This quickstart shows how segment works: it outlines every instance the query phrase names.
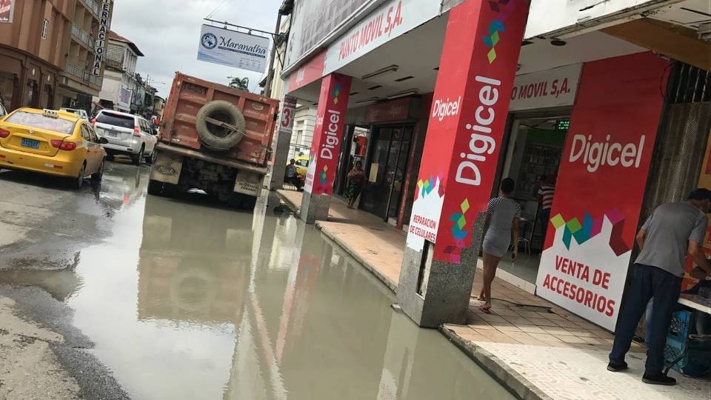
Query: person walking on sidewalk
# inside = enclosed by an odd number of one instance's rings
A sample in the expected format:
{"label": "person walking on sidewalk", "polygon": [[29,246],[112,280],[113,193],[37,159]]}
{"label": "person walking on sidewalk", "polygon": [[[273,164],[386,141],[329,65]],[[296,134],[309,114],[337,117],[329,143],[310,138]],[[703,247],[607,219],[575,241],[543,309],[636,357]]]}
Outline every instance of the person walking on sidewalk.
{"label": "person walking on sidewalk", "polygon": [[627,300],[621,309],[612,350],[609,356],[608,371],[619,372],[629,369],[624,357],[631,346],[637,325],[644,313],[650,298],[654,298],[650,324],[647,328],[649,332],[648,350],[643,381],[649,384],[674,385],[676,380],[663,374],[664,364],[664,349],[671,319],[680,295],[684,269],[685,257],[687,252],[704,271],[711,274],[711,266],[700,249],[707,229],[707,215],[711,193],[708,189],[697,189],[690,196],[688,201],[663,204],[657,208],[644,224],[637,235],[637,242],[641,251],[634,266],[634,275]]}
{"label": "person walking on sidewalk", "polygon": [[347,178],[347,190],[346,197],[349,199],[348,204],[348,208],[353,209],[355,202],[360,194],[365,185],[366,177],[365,172],[363,169],[363,165],[361,161],[356,161],[354,168],[348,173]]}
{"label": "person walking on sidewalk", "polygon": [[511,198],[516,183],[510,178],[506,178],[501,182],[500,191],[500,196],[490,200],[487,207],[488,225],[483,243],[483,261],[484,267],[483,286],[478,299],[485,303],[478,309],[487,314],[491,312],[491,288],[499,262],[508,251],[513,236],[513,247],[512,260],[516,261],[518,250],[519,224],[521,213],[521,206]]}

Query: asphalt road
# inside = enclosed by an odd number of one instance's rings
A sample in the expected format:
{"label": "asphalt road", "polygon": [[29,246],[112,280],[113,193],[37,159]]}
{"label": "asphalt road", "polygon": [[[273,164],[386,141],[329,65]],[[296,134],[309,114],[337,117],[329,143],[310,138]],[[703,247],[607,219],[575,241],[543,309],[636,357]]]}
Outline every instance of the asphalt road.
{"label": "asphalt road", "polygon": [[64,182],[50,177],[13,171],[0,171],[0,287],[0,314],[4,314],[0,328],[6,334],[0,337],[2,360],[0,364],[0,399],[65,399],[70,398],[123,399],[129,397],[112,376],[111,372],[92,355],[93,342],[72,324],[73,310],[64,302],[83,284],[75,271],[80,259],[81,250],[93,244],[99,243],[110,235],[116,214],[141,196],[146,184],[148,168],[110,163],[107,169],[106,178],[101,185],[92,187],[89,183],[79,191],[69,190]]}

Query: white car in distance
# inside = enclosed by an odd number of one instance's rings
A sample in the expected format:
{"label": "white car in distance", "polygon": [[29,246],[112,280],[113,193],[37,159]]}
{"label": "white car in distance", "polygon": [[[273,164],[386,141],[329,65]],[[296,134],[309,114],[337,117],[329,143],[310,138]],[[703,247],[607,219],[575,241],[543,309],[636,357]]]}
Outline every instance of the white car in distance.
{"label": "white car in distance", "polygon": [[151,123],[145,119],[139,116],[117,111],[103,109],[97,114],[95,118],[91,121],[99,138],[107,138],[108,144],[102,145],[107,153],[109,160],[113,159],[115,155],[126,155],[130,157],[135,165],[140,165],[142,161],[152,164],[155,159],[156,153],[155,149],[158,139]]}

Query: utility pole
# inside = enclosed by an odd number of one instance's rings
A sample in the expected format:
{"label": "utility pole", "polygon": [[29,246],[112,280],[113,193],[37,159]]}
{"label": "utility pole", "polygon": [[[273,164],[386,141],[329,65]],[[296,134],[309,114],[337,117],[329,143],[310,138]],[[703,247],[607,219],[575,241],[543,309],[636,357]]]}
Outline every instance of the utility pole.
{"label": "utility pole", "polygon": [[273,43],[270,55],[270,59],[265,87],[265,97],[271,97],[272,87],[272,83],[274,79],[274,66],[276,55],[278,50],[277,48],[280,43],[280,31],[282,19],[283,16],[290,15],[293,10],[293,6],[294,0],[284,0],[279,9],[278,16],[273,36]]}
{"label": "utility pole", "polygon": [[[152,80],[149,74],[146,76],[145,85],[146,89],[150,92],[151,96],[151,103],[150,108],[152,114],[155,110],[154,111],[155,98],[155,93],[157,92],[156,88],[152,87],[149,85]],[[154,82],[157,84],[166,84],[163,82]]]}

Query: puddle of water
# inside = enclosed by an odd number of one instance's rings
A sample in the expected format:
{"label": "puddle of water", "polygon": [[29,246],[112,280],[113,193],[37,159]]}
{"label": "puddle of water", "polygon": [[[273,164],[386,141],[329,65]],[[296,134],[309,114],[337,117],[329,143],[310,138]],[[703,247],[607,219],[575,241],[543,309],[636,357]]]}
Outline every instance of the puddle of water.
{"label": "puddle of water", "polygon": [[92,351],[108,367],[133,398],[164,399],[505,399],[513,397],[436,331],[417,329],[413,323],[390,307],[394,299],[380,283],[316,231],[277,209],[278,200],[264,206],[253,215],[149,196],[115,216],[112,235],[104,243],[83,249],[76,272],[84,284],[67,302],[75,310],[73,323],[97,344]]}

